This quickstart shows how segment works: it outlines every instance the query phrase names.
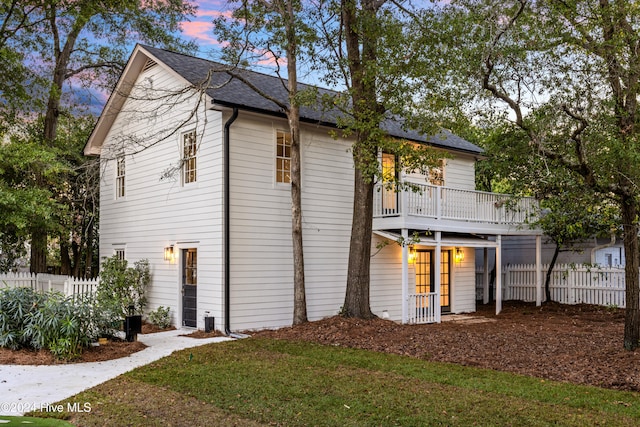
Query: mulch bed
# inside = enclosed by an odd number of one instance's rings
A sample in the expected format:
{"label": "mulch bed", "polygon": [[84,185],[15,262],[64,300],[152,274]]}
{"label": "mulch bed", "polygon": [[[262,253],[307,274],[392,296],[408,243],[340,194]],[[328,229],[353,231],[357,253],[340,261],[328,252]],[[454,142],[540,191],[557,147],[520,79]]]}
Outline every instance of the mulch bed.
{"label": "mulch bed", "polygon": [[[624,310],[586,305],[564,305],[552,303],[537,307],[532,303],[506,302],[501,315],[495,316],[495,306],[478,306],[479,310],[463,320],[458,316],[445,317],[443,323],[427,325],[402,325],[378,318],[370,320],[350,319],[337,316],[293,327],[250,333],[255,337],[298,340],[404,355],[432,361],[447,362],[511,372],[542,378],[626,390],[640,391],[640,349],[632,352],[623,350]],[[87,349],[77,362],[103,361],[126,356],[144,348],[141,342],[111,341],[107,344]],[[0,348],[0,364],[47,364],[64,363],[57,360],[47,351],[13,351]],[[219,332],[196,331],[185,336],[199,338],[222,336]],[[148,333],[153,330],[143,327],[143,332]]]}
{"label": "mulch bed", "polygon": [[398,354],[434,361],[447,362],[511,372],[541,378],[627,390],[640,390],[640,350],[631,352],[623,350],[624,310],[586,305],[564,305],[552,303],[537,308],[534,303],[506,302],[501,315],[495,316],[495,306],[479,306],[479,312],[469,314],[474,319],[449,321],[428,325],[402,325],[383,319],[362,320],[334,317],[289,328],[253,333],[253,336],[306,341]]}

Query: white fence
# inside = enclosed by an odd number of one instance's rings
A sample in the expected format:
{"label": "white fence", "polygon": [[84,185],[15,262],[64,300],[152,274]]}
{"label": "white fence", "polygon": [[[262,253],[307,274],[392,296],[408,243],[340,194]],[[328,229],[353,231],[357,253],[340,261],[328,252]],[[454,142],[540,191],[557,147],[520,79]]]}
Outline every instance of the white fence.
{"label": "white fence", "polygon": [[42,291],[58,291],[67,296],[72,296],[96,293],[99,282],[99,278],[93,279],[81,279],[68,276],[60,275],[25,273],[6,273],[0,275],[0,287],[29,287],[35,290]]}
{"label": "white fence", "polygon": [[[565,264],[560,264],[555,266],[551,276],[550,285],[551,300],[566,304],[589,304],[609,306],[625,307],[625,273],[623,268],[606,268],[588,267]],[[536,265],[510,265],[503,267],[503,300],[536,301]],[[482,289],[484,271],[479,269],[476,276],[476,289]],[[544,286],[548,265],[542,265],[542,298],[545,299]]]}

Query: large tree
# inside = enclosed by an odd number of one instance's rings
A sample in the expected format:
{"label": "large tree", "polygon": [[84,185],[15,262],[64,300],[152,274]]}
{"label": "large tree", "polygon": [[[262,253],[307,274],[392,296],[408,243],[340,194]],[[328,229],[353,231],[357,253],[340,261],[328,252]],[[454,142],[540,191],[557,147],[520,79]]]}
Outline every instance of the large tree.
{"label": "large tree", "polygon": [[[431,122],[414,120],[413,97],[408,95],[420,93],[419,85],[430,86],[415,79],[419,76],[432,76],[434,70],[426,59],[422,46],[425,38],[430,37],[416,23],[410,2],[378,0],[339,0],[319,3],[321,11],[317,25],[325,40],[316,58],[324,69],[326,82],[346,88],[345,96],[334,97],[330,101],[333,108],[341,108],[344,113],[338,124],[346,134],[353,136],[355,140],[351,148],[354,162],[354,185],[352,222],[345,298],[341,313],[348,317],[369,318],[373,316],[370,306],[370,262],[371,254],[374,189],[377,181],[382,179],[378,156],[381,151],[395,153],[399,170],[425,169],[437,165],[437,153],[425,147],[390,138],[383,125],[385,120],[403,118],[407,126],[430,134],[438,128]],[[401,187],[401,183],[397,181],[386,184]]]}
{"label": "large tree", "polygon": [[[29,110],[20,112],[23,120],[32,120],[34,115],[42,117],[40,130],[35,140],[41,149],[55,153],[56,138],[61,115],[70,113],[65,97],[69,95],[69,88],[84,86],[86,90],[110,88],[125,64],[127,47],[133,33],[139,41],[181,50],[191,48],[176,36],[180,22],[195,11],[194,6],[182,0],[170,0],[158,2],[133,0],[96,2],[91,0],[67,1],[44,0],[40,1],[10,1],[1,8],[3,25],[0,29],[0,47],[3,53],[8,53],[11,61],[4,64],[8,71],[0,69],[4,73],[15,69],[32,78],[17,85],[3,87],[1,105],[16,105],[13,101],[28,98],[31,102],[22,105]],[[48,236],[56,226],[51,215],[34,216],[30,221],[31,271],[38,272],[46,271],[46,259]],[[35,168],[31,185],[27,190],[46,190],[49,186],[48,177],[39,170]]]}
{"label": "large tree", "polygon": [[448,82],[456,84],[461,93],[474,95],[485,111],[503,112],[502,120],[521,132],[537,157],[561,166],[565,173],[556,175],[553,168],[539,168],[537,181],[553,181],[570,174],[574,187],[564,190],[578,193],[582,192],[611,200],[618,207],[618,216],[623,230],[626,259],[626,309],[624,347],[631,350],[640,346],[640,305],[638,223],[640,208],[640,170],[637,166],[640,154],[638,95],[640,88],[640,10],[634,2],[612,0],[570,1],[547,0],[543,1],[521,0],[510,1],[462,0],[443,7],[440,21],[443,37],[433,53],[447,60]]}
{"label": "large tree", "polygon": [[[291,188],[292,248],[294,279],[294,302],[293,325],[307,322],[303,241],[302,212],[302,188],[300,126],[300,111],[301,101],[306,95],[298,89],[298,63],[308,51],[308,46],[316,39],[308,23],[308,19],[302,2],[298,0],[243,0],[239,2],[229,2],[234,8],[232,21],[223,16],[214,21],[214,31],[220,41],[228,43],[223,50],[225,60],[233,67],[227,71],[232,76],[243,81],[260,95],[276,104],[286,114],[290,136],[290,173],[288,178]],[[235,67],[239,65],[254,65],[260,61],[272,63],[287,95],[286,100],[276,98],[262,91],[249,80],[245,79],[242,72]],[[281,65],[286,66],[286,77],[280,73]]]}

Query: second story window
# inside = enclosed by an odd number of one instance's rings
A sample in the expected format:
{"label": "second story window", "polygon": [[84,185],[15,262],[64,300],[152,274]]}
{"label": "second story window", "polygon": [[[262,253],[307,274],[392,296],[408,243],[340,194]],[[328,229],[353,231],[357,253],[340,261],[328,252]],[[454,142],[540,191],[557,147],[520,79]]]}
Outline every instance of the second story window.
{"label": "second story window", "polygon": [[288,184],[291,183],[291,136],[289,132],[278,131],[276,141],[276,183],[284,183]]}
{"label": "second story window", "polygon": [[122,156],[117,157],[116,162],[116,183],[115,181],[116,188],[115,193],[117,198],[121,198],[125,196],[125,155],[120,155]]}
{"label": "second story window", "polygon": [[444,186],[444,160],[441,159],[437,167],[433,167],[429,168],[429,184],[437,186]]}
{"label": "second story window", "polygon": [[196,152],[197,152],[196,135],[195,130],[183,134],[182,137],[183,161],[182,165],[183,171],[183,184],[186,184],[196,182],[197,176],[197,163]]}

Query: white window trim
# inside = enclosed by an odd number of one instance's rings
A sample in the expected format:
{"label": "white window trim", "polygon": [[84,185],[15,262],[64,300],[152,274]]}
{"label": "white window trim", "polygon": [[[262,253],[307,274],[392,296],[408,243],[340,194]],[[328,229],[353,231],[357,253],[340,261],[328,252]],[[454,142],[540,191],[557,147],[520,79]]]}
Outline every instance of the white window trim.
{"label": "white window trim", "polygon": [[[281,133],[285,135],[289,135],[289,139],[291,138],[291,134],[288,130],[280,129],[276,129],[274,133],[274,164],[274,183],[276,187],[284,188],[289,189],[291,186],[291,154],[289,157],[279,156],[278,153],[278,134]],[[280,174],[278,168],[278,159],[284,159],[289,160],[289,182],[280,182],[279,179]]]}
{"label": "white window trim", "polygon": [[[114,175],[115,173],[114,187],[114,195],[116,200],[125,200],[128,192],[127,187],[127,180],[126,176],[127,168],[126,156],[123,154],[116,156],[115,162]],[[121,160],[124,167],[123,174],[119,176],[119,168]]]}
{"label": "white window trim", "polygon": [[[182,165],[180,169],[181,183],[183,187],[190,186],[195,186],[198,182],[198,152],[199,150],[196,129],[191,129],[180,133],[179,140],[180,153],[181,165]],[[187,163],[185,160],[185,135],[194,134],[195,152],[192,158],[195,160],[195,165],[194,169],[195,173],[195,177],[193,181],[188,181],[185,179],[187,170],[186,172]]]}

